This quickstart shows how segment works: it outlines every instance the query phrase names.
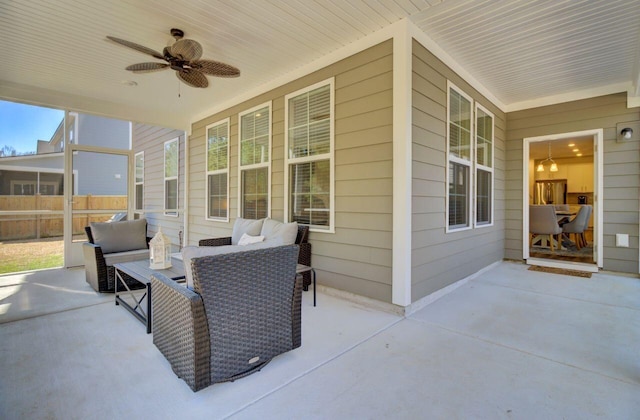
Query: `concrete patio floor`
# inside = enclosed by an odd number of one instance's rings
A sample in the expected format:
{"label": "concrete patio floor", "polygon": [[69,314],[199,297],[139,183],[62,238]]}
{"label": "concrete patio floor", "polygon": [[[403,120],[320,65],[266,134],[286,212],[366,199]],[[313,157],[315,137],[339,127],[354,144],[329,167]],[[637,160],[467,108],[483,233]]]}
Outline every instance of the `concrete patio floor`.
{"label": "concrete patio floor", "polygon": [[96,295],[85,282],[83,270],[55,270],[0,276],[0,419],[146,418],[327,419],[433,418],[522,419],[636,419],[640,418],[640,279],[599,272],[589,279],[528,271],[526,265],[503,261],[487,269],[458,288],[406,318],[319,293],[317,308],[312,306],[312,293],[305,293],[303,303],[303,347],[276,358],[260,372],[232,383],[216,384],[194,394],[174,373],[137,320],[113,303],[113,295]]}

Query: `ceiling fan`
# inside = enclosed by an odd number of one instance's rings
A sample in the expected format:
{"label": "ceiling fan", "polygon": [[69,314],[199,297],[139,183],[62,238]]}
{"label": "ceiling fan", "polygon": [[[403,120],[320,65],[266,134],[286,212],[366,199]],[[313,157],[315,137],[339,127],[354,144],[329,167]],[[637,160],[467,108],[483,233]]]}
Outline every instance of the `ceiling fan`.
{"label": "ceiling fan", "polygon": [[149,55],[155,58],[166,61],[166,63],[152,62],[147,62],[130,65],[125,69],[137,73],[146,73],[170,68],[176,71],[177,77],[187,85],[198,88],[206,88],[209,84],[206,75],[221,77],[236,77],[240,76],[240,70],[233,66],[217,61],[201,59],[203,51],[201,44],[191,39],[183,39],[185,33],[181,30],[173,28],[170,32],[176,41],[170,46],[165,47],[161,53],[133,42],[110,36],[105,37],[119,44]]}

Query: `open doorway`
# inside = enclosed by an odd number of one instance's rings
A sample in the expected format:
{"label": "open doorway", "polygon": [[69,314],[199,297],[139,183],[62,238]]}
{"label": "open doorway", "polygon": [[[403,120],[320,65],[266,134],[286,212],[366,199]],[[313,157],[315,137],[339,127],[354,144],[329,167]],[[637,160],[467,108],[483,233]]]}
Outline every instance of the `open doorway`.
{"label": "open doorway", "polygon": [[65,111],[31,105],[0,101],[0,196],[0,274],[58,267],[63,266],[63,247],[62,236],[63,232],[64,182],[62,145],[60,142]]}
{"label": "open doorway", "polygon": [[[523,258],[530,264],[553,267],[581,269],[596,272],[602,265],[602,252],[600,251],[602,242],[602,208],[599,198],[599,193],[602,189],[602,145],[603,133],[600,129],[586,131],[557,134],[524,139],[523,146],[524,167],[523,198]],[[549,229],[554,230],[557,234],[540,233]]]}

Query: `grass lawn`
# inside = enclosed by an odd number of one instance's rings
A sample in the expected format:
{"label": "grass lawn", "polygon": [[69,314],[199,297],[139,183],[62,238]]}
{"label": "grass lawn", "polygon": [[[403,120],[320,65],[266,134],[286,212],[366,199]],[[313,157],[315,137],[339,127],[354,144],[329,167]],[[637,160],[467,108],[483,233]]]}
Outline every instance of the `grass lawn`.
{"label": "grass lawn", "polygon": [[61,267],[63,266],[63,251],[64,247],[62,238],[48,238],[46,239],[40,239],[13,241],[0,242],[0,274],[4,274],[9,273],[39,269]]}

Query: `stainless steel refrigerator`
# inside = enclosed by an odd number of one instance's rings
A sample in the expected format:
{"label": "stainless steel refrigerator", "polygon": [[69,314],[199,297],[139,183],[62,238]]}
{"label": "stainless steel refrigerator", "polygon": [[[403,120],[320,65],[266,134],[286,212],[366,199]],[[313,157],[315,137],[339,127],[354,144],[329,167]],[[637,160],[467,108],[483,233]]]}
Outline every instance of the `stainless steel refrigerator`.
{"label": "stainless steel refrigerator", "polygon": [[536,180],[534,187],[534,204],[551,204],[555,205],[567,203],[567,180]]}

